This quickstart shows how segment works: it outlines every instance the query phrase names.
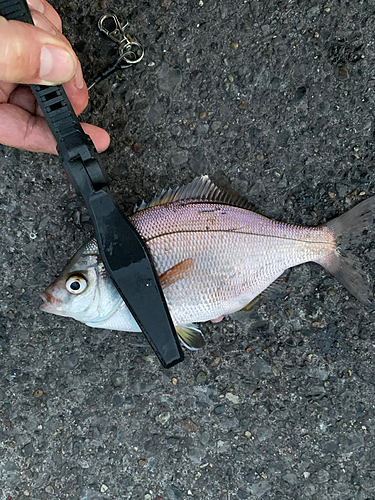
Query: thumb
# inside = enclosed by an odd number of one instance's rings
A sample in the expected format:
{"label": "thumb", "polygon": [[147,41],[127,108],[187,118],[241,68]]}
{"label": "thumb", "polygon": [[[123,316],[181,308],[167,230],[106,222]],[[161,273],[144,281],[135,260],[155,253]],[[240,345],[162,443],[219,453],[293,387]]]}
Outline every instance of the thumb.
{"label": "thumb", "polygon": [[77,59],[71,47],[65,40],[55,37],[43,30],[28,24],[16,21],[8,21],[0,16],[0,81],[9,83],[58,84],[68,81],[75,75],[78,63]]}

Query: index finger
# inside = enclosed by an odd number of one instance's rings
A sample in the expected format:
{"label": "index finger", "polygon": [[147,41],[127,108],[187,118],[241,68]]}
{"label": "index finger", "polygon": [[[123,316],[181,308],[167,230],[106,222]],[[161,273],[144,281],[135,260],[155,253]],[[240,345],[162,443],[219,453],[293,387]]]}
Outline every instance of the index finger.
{"label": "index finger", "polygon": [[62,24],[60,16],[57,12],[49,3],[44,0],[26,0],[30,8],[40,12],[48,19],[50,23],[54,25],[58,31],[62,32]]}

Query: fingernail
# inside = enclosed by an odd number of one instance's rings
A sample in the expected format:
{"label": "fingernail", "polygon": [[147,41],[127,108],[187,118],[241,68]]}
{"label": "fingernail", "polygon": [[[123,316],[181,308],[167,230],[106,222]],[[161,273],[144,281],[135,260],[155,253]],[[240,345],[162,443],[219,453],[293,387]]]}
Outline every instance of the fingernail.
{"label": "fingernail", "polygon": [[84,86],[85,82],[83,76],[81,66],[82,65],[78,64],[76,74],[74,78],[74,84],[78,90],[81,90]]}
{"label": "fingernail", "polygon": [[59,47],[51,45],[44,45],[41,51],[39,76],[43,81],[45,83],[60,83],[68,81],[73,76],[75,69],[75,62],[69,52]]}
{"label": "fingernail", "polygon": [[44,8],[44,3],[40,0],[27,0],[28,5],[33,9],[39,11],[40,13],[44,13],[45,7]]}

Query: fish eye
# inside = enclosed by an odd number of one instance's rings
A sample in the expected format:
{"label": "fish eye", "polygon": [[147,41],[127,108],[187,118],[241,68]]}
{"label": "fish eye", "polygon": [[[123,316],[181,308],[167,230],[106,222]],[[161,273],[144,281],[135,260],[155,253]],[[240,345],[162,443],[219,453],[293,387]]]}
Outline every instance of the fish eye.
{"label": "fish eye", "polygon": [[86,279],[82,276],[78,275],[74,275],[69,277],[66,282],[66,288],[68,292],[72,294],[77,295],[81,294],[87,287],[87,283]]}

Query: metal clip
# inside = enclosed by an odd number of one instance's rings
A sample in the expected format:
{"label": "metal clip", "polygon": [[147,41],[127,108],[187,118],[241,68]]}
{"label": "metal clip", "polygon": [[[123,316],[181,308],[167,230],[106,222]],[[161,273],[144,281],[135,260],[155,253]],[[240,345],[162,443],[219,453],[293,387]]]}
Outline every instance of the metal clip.
{"label": "metal clip", "polygon": [[[107,13],[100,18],[98,22],[98,29],[119,45],[119,58],[118,63],[121,62],[121,67],[127,67],[141,61],[144,56],[144,49],[141,44],[134,40],[128,35],[124,31],[129,24],[127,21],[123,27],[115,14]],[[108,29],[103,25],[106,20],[107,24],[112,23],[112,28]]]}

